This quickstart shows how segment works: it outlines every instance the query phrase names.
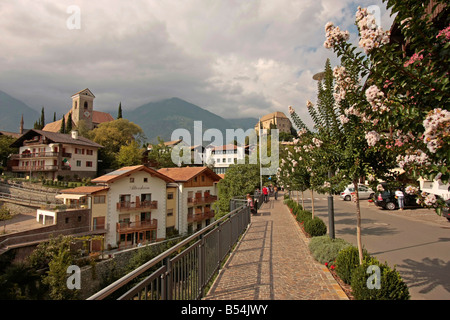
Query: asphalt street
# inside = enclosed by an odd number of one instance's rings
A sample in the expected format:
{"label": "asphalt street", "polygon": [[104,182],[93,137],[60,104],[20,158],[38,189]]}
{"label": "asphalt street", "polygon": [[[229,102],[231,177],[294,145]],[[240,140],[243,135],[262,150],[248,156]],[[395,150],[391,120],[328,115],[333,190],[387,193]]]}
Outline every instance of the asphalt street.
{"label": "asphalt street", "polygon": [[[360,200],[362,223],[362,243],[371,255],[397,269],[408,286],[412,300],[450,300],[450,222],[445,218],[439,216],[432,210],[422,208],[390,211],[381,209],[366,200]],[[341,238],[356,245],[356,208],[354,202],[341,200],[339,196],[334,196],[335,228],[335,238]],[[319,216],[328,226],[328,210],[327,195],[315,194],[314,199],[315,215]],[[305,209],[312,210],[312,204],[309,192],[304,192],[304,199]]]}

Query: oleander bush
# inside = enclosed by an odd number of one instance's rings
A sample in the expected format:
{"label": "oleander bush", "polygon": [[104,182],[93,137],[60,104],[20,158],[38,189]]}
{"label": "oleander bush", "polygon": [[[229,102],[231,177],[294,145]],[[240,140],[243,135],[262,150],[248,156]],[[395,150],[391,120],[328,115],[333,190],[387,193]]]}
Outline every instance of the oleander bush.
{"label": "oleander bush", "polygon": [[322,264],[335,262],[339,252],[343,249],[352,245],[345,240],[337,238],[332,239],[327,235],[323,235],[321,236],[317,236],[312,238],[309,243],[309,249],[314,259]]}
{"label": "oleander bush", "polygon": [[[336,260],[335,269],[337,274],[340,278],[342,280],[347,284],[351,284],[352,273],[355,268],[359,266],[359,257],[358,248],[352,245],[345,248],[340,251],[337,256]],[[363,259],[370,257],[366,250],[363,250]]]}
{"label": "oleander bush", "polygon": [[[410,297],[408,287],[402,279],[398,271],[389,267],[386,262],[383,264],[373,257],[364,259],[363,264],[357,266],[352,272],[351,283],[352,293],[355,299],[360,300],[408,300]],[[375,268],[379,270],[380,279],[377,280]]]}
{"label": "oleander bush", "polygon": [[327,231],[327,228],[325,223],[318,217],[314,217],[313,219],[309,219],[305,220],[304,225],[304,230],[312,237],[326,235]]}

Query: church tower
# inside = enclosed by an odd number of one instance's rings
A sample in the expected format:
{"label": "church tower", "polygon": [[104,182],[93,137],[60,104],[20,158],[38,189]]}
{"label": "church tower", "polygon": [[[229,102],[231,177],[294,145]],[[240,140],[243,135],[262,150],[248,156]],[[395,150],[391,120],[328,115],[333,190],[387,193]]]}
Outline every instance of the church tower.
{"label": "church tower", "polygon": [[71,111],[72,115],[72,119],[75,125],[78,127],[79,121],[83,120],[89,130],[93,129],[93,124],[92,120],[93,112],[93,101],[95,97],[91,91],[87,88],[72,95],[72,106]]}

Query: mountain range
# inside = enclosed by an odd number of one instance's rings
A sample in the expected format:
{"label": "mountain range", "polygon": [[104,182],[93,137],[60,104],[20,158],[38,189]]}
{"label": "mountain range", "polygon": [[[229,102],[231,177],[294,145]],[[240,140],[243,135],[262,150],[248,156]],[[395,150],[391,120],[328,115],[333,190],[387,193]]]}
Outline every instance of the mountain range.
{"label": "mountain range", "polygon": [[[185,129],[190,132],[193,143],[194,135],[194,121],[201,121],[203,132],[208,129],[214,128],[219,129],[222,133],[225,140],[226,136],[226,129],[240,129],[246,130],[254,127],[259,119],[253,118],[225,119],[198,106],[178,98],[172,98],[154,102],[150,102],[132,110],[122,110],[123,117],[140,126],[144,132],[148,143],[158,143],[158,136],[165,141],[172,141],[172,132],[177,129]],[[20,101],[1,91],[0,92],[0,131],[5,131],[18,132],[21,115],[24,114],[25,128],[32,128],[35,121],[39,119],[40,113]],[[115,118],[118,110],[109,113]],[[222,141],[226,144],[232,141]]]}
{"label": "mountain range", "polygon": [[39,120],[40,113],[28,106],[26,104],[2,91],[0,91],[0,131],[16,132],[17,133],[19,132],[21,117],[24,116],[24,128],[33,128],[35,121]]}

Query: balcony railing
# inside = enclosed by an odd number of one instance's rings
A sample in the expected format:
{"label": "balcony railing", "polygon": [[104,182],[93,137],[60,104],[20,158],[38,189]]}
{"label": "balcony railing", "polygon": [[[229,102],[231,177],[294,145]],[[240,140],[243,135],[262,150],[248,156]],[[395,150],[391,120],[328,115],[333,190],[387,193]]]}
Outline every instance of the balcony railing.
{"label": "balcony railing", "polygon": [[45,165],[41,166],[37,165],[38,166],[12,166],[12,171],[16,171],[18,172],[22,171],[24,172],[28,172],[33,171],[31,172],[42,171],[56,171],[58,170],[58,166],[56,165]]}
{"label": "balcony railing", "polygon": [[157,209],[158,205],[157,206],[157,201],[142,201],[136,202],[124,201],[122,202],[118,202],[117,205],[117,210],[120,211],[128,211],[146,209]]}
{"label": "balcony railing", "polygon": [[28,153],[14,154],[10,157],[13,159],[21,159],[40,158],[53,158],[58,157],[58,152],[36,152],[32,153]]}
{"label": "balcony railing", "polygon": [[211,203],[217,201],[217,196],[216,196],[208,195],[210,196],[202,197],[196,197],[188,198],[188,205],[197,205]]}
{"label": "balcony railing", "polygon": [[153,220],[148,220],[133,222],[118,222],[117,225],[117,232],[126,232],[131,231],[131,232],[143,230],[156,230],[157,228],[157,219],[151,219]]}
{"label": "balcony railing", "polygon": [[188,223],[196,222],[214,218],[215,214],[215,212],[211,210],[204,211],[206,212],[202,212],[196,213],[188,214]]}

